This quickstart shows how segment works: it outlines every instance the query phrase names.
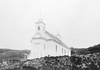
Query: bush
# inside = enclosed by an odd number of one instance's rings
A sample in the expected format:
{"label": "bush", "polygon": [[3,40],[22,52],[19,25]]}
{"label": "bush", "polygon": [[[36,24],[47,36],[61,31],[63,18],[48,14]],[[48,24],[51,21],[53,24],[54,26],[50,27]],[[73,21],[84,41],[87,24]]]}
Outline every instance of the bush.
{"label": "bush", "polygon": [[4,68],[5,69],[13,69],[26,70],[30,70],[28,69],[32,70],[30,69],[37,70],[100,70],[100,53],[94,53],[92,54],[83,55],[73,56],[68,57],[70,56],[68,56],[50,57],[39,58],[30,60],[20,60],[14,59],[4,60],[0,62],[1,63],[1,67],[0,65],[1,69],[0,70]]}

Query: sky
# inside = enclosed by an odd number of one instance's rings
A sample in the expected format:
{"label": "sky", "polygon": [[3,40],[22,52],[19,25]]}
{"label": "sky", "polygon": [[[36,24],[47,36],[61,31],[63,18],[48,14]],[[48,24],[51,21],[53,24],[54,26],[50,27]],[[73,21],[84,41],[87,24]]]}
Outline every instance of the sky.
{"label": "sky", "polygon": [[34,35],[36,31],[35,30],[35,22],[37,22],[40,16],[38,15],[40,15],[39,11],[41,11],[41,16],[43,20],[43,21],[46,25],[46,30],[54,35],[58,34],[59,32],[61,36],[61,40],[69,47],[82,48],[87,48],[91,46],[93,46],[100,43],[100,0],[0,0],[0,48],[20,49],[30,49],[31,47],[31,39]]}

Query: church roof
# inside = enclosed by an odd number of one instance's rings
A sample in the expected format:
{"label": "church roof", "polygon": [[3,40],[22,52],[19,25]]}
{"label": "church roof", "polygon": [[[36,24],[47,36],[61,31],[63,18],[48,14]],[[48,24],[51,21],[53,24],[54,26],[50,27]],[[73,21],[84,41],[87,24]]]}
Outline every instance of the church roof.
{"label": "church roof", "polygon": [[65,45],[62,41],[52,34],[46,31],[46,32],[53,40],[55,42],[61,45],[66,48],[71,49],[69,47]]}
{"label": "church roof", "polygon": [[[49,35],[51,38],[52,39],[47,39],[47,38],[42,36],[40,33],[36,33],[34,37],[31,39],[42,39],[48,41],[52,41],[52,40],[60,45],[61,45],[66,48],[71,49],[69,47],[65,45],[62,41],[52,34],[46,31],[45,30],[45,34]],[[38,35],[36,34],[41,35],[37,37],[36,35]]]}

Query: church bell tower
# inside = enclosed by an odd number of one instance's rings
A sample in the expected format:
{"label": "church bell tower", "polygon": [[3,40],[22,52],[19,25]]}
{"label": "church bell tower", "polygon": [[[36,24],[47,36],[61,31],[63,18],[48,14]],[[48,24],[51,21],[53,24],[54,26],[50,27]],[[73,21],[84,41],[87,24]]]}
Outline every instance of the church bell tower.
{"label": "church bell tower", "polygon": [[38,20],[39,21],[35,23],[36,25],[36,32],[41,34],[43,37],[45,33],[45,28],[46,24],[44,23],[42,17],[41,19],[41,14],[40,17]]}

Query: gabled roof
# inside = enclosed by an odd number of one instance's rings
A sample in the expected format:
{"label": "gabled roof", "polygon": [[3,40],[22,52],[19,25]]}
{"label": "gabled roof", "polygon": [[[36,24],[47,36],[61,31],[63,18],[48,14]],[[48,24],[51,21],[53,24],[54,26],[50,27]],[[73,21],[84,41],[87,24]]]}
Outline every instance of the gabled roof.
{"label": "gabled roof", "polygon": [[38,37],[42,37],[42,35],[38,32],[32,37],[34,38]]}
{"label": "gabled roof", "polygon": [[54,41],[59,44],[66,48],[71,49],[69,47],[65,45],[62,41],[52,34],[46,31],[46,32],[53,40]]}
{"label": "gabled roof", "polygon": [[[51,41],[52,40],[60,45],[61,45],[66,48],[69,49],[71,49],[69,47],[65,45],[62,41],[52,34],[46,31],[45,30],[45,34],[49,35],[51,38],[52,39],[48,39],[42,36],[40,33],[36,33],[32,39],[42,39],[47,41]],[[38,34],[40,35],[40,37],[34,37]]]}

